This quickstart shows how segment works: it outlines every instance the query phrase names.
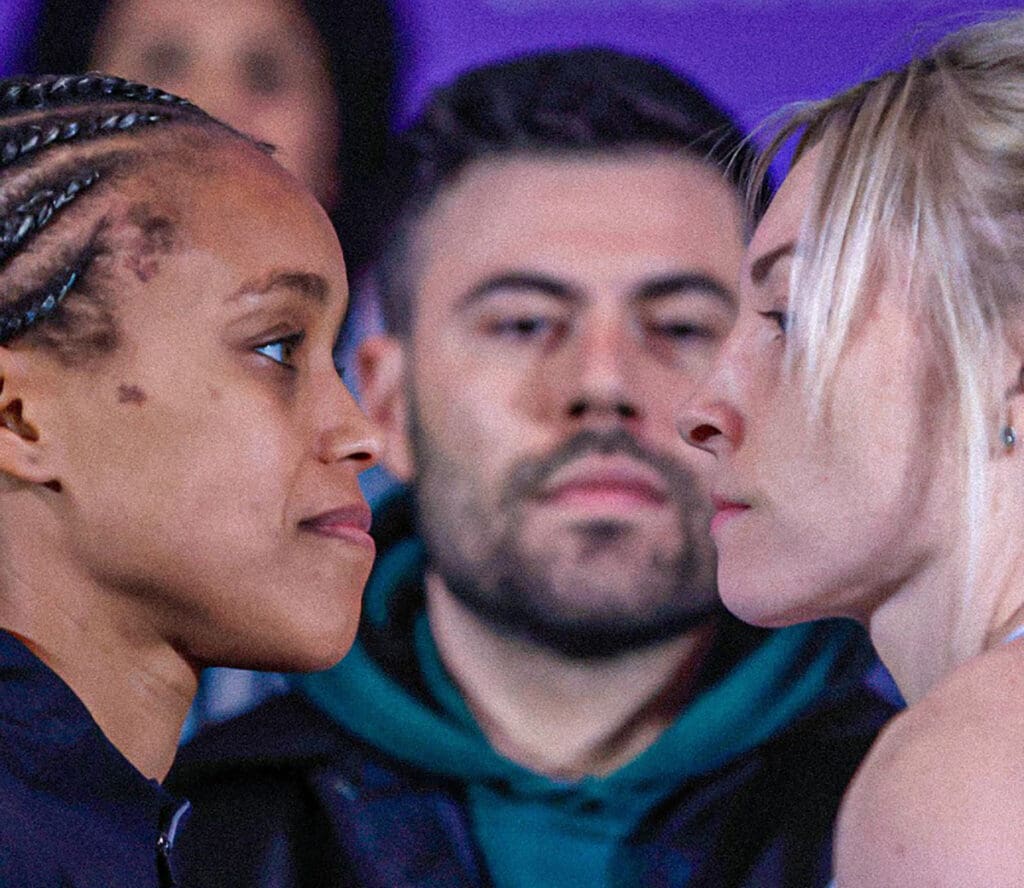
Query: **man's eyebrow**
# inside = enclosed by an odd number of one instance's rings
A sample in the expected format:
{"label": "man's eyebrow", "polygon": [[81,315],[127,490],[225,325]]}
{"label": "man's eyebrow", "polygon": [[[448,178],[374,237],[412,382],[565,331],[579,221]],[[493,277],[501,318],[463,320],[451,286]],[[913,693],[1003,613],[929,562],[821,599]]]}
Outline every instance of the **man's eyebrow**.
{"label": "man's eyebrow", "polygon": [[459,307],[464,308],[487,297],[501,293],[524,292],[539,293],[552,298],[564,301],[578,301],[582,296],[577,289],[563,281],[541,273],[512,271],[497,274],[487,278],[472,287],[459,301]]}
{"label": "man's eyebrow", "polygon": [[666,275],[644,283],[638,287],[636,294],[638,301],[645,302],[682,294],[692,293],[710,296],[734,307],[737,298],[731,289],[711,276],[698,272]]}
{"label": "man's eyebrow", "polygon": [[775,267],[778,261],[793,254],[795,249],[795,242],[789,241],[777,247],[762,255],[751,264],[750,273],[751,281],[756,284],[762,284]]}
{"label": "man's eyebrow", "polygon": [[228,301],[235,301],[247,295],[268,293],[277,289],[285,289],[293,291],[318,304],[326,302],[331,287],[324,277],[316,273],[294,270],[275,270],[260,278],[247,281],[230,296]]}

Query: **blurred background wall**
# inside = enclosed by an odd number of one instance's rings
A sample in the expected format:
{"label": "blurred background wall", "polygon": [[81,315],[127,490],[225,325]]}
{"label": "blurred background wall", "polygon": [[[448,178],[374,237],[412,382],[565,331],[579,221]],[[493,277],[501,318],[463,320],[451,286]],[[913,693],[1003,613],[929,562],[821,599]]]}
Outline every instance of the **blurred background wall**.
{"label": "blurred background wall", "polygon": [[[393,0],[403,46],[397,113],[399,121],[407,119],[430,89],[466,67],[518,51],[595,42],[656,56],[693,76],[749,127],[786,101],[823,96],[907,55],[911,47],[986,11],[1006,9],[1022,5],[986,0],[731,0]],[[0,73],[15,73],[23,62],[38,0],[0,0]]]}

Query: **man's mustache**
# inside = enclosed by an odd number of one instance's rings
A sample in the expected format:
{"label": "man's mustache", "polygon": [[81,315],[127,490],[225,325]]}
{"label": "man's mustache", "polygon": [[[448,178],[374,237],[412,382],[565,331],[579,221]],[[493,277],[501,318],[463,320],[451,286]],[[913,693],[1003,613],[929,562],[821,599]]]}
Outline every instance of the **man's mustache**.
{"label": "man's mustache", "polygon": [[553,453],[542,458],[525,460],[514,467],[505,484],[501,502],[504,508],[516,502],[541,496],[550,477],[564,466],[589,454],[625,456],[650,467],[663,478],[670,496],[676,501],[687,500],[695,485],[694,475],[675,461],[640,444],[631,433],[621,427],[610,430],[582,430],[569,439]]}

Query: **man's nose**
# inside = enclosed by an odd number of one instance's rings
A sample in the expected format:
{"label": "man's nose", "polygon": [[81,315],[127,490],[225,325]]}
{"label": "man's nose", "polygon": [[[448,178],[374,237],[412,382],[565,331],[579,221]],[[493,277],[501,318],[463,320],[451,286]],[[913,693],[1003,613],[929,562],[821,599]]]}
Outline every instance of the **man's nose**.
{"label": "man's nose", "polygon": [[566,366],[565,413],[572,420],[582,424],[617,424],[634,422],[640,418],[641,412],[634,377],[635,344],[631,342],[624,324],[617,320],[603,319],[592,323],[580,331]]}

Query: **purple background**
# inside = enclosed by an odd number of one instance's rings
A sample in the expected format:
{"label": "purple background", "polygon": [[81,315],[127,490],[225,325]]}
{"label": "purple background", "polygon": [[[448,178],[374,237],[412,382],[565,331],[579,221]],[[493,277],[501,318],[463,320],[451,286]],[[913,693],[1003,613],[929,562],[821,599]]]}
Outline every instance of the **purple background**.
{"label": "purple background", "polygon": [[[396,0],[395,6],[407,51],[399,111],[399,119],[406,120],[428,90],[466,67],[519,51],[589,42],[605,44],[662,58],[700,82],[747,126],[754,125],[786,101],[820,97],[904,58],[914,46],[977,16],[979,12],[1020,8],[1022,4],[976,0],[914,0],[910,3],[878,0],[649,0]],[[0,73],[14,73],[35,6],[35,0],[0,0]]]}

